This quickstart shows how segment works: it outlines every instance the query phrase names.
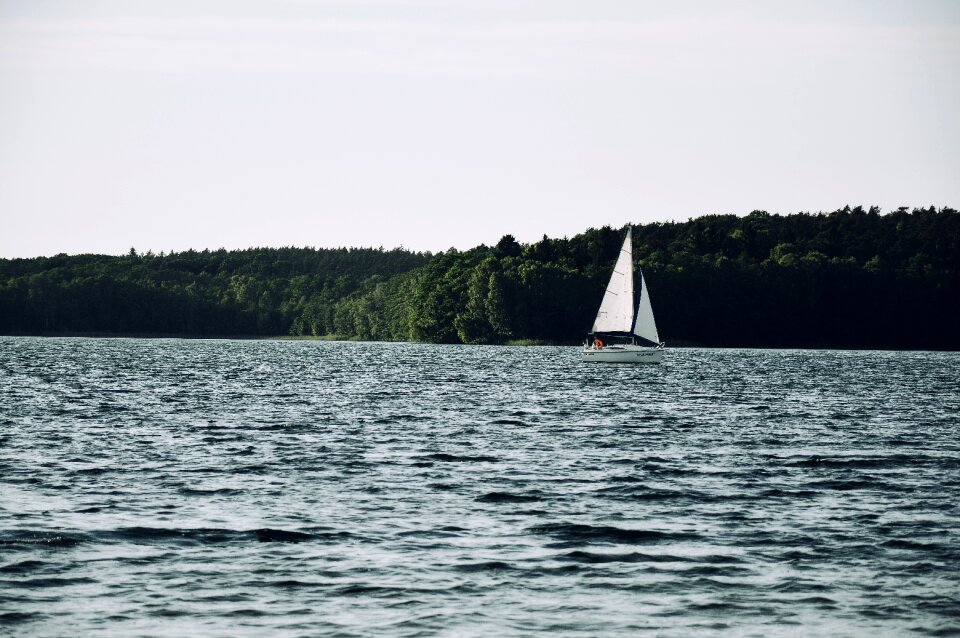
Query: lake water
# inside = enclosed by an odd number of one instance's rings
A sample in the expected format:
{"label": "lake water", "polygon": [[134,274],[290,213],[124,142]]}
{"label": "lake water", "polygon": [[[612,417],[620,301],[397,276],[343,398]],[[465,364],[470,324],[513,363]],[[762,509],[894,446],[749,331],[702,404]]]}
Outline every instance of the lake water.
{"label": "lake water", "polygon": [[492,347],[276,341],[0,338],[0,634],[47,635],[419,636],[424,635],[822,635],[839,636],[960,635],[960,354],[938,353],[673,349],[659,367],[581,365],[576,347]]}

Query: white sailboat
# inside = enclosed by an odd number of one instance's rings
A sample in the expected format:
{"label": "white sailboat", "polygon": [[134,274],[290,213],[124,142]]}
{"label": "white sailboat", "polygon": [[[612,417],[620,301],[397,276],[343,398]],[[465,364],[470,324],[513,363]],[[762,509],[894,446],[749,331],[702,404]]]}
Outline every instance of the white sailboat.
{"label": "white sailboat", "polygon": [[659,363],[662,358],[664,344],[660,342],[652,309],[649,292],[641,270],[639,279],[640,283],[639,302],[634,308],[634,284],[632,250],[632,229],[628,228],[627,233],[590,334],[592,341],[588,340],[581,353],[581,362],[629,363]]}

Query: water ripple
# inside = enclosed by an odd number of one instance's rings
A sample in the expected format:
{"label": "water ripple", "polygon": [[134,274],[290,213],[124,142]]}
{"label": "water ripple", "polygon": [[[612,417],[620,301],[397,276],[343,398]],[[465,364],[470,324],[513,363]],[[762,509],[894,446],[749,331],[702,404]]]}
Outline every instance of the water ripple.
{"label": "water ripple", "polygon": [[960,635],[960,355],[948,353],[712,350],[669,350],[661,367],[581,366],[573,348],[524,348],[304,342],[0,338],[0,630],[26,635],[522,635],[562,633],[573,635]]}

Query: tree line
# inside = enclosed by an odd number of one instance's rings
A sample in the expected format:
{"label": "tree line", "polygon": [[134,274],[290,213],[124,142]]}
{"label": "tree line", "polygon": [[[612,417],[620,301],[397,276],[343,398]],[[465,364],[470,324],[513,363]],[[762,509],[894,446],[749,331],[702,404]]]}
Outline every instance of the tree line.
{"label": "tree line", "polygon": [[[85,255],[0,261],[0,332],[7,334],[48,334],[73,332],[208,335],[337,335],[348,338],[455,343],[504,343],[521,340],[571,344],[582,339],[591,325],[625,231],[603,226],[566,239],[547,238],[523,245],[507,234],[495,245],[433,255],[402,250],[262,248],[243,251],[191,251],[161,255],[131,253],[122,257]],[[648,283],[661,336],[669,343],[711,346],[902,348],[959,349],[960,341],[955,325],[960,301],[960,214],[951,208],[901,209],[883,215],[878,208],[847,207],[830,213],[774,215],[758,210],[745,216],[711,215],[684,221],[634,226],[634,256]]]}
{"label": "tree line", "polygon": [[387,277],[423,266],[432,256],[403,250],[364,249],[254,248],[245,250],[188,251],[165,254],[138,254],[133,248],[126,256],[82,255],[0,260],[0,334],[108,333],[201,336],[257,336],[285,334],[310,300],[328,300],[329,304],[353,294],[373,276]]}

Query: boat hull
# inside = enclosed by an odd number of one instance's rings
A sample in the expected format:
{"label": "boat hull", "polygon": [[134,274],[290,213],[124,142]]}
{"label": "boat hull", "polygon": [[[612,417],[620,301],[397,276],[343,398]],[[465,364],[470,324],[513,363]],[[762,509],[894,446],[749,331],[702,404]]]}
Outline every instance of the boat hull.
{"label": "boat hull", "polygon": [[621,347],[615,346],[598,349],[590,348],[583,349],[581,353],[581,361],[592,363],[618,363],[641,364],[659,364],[663,355],[663,348],[657,348],[625,345]]}

